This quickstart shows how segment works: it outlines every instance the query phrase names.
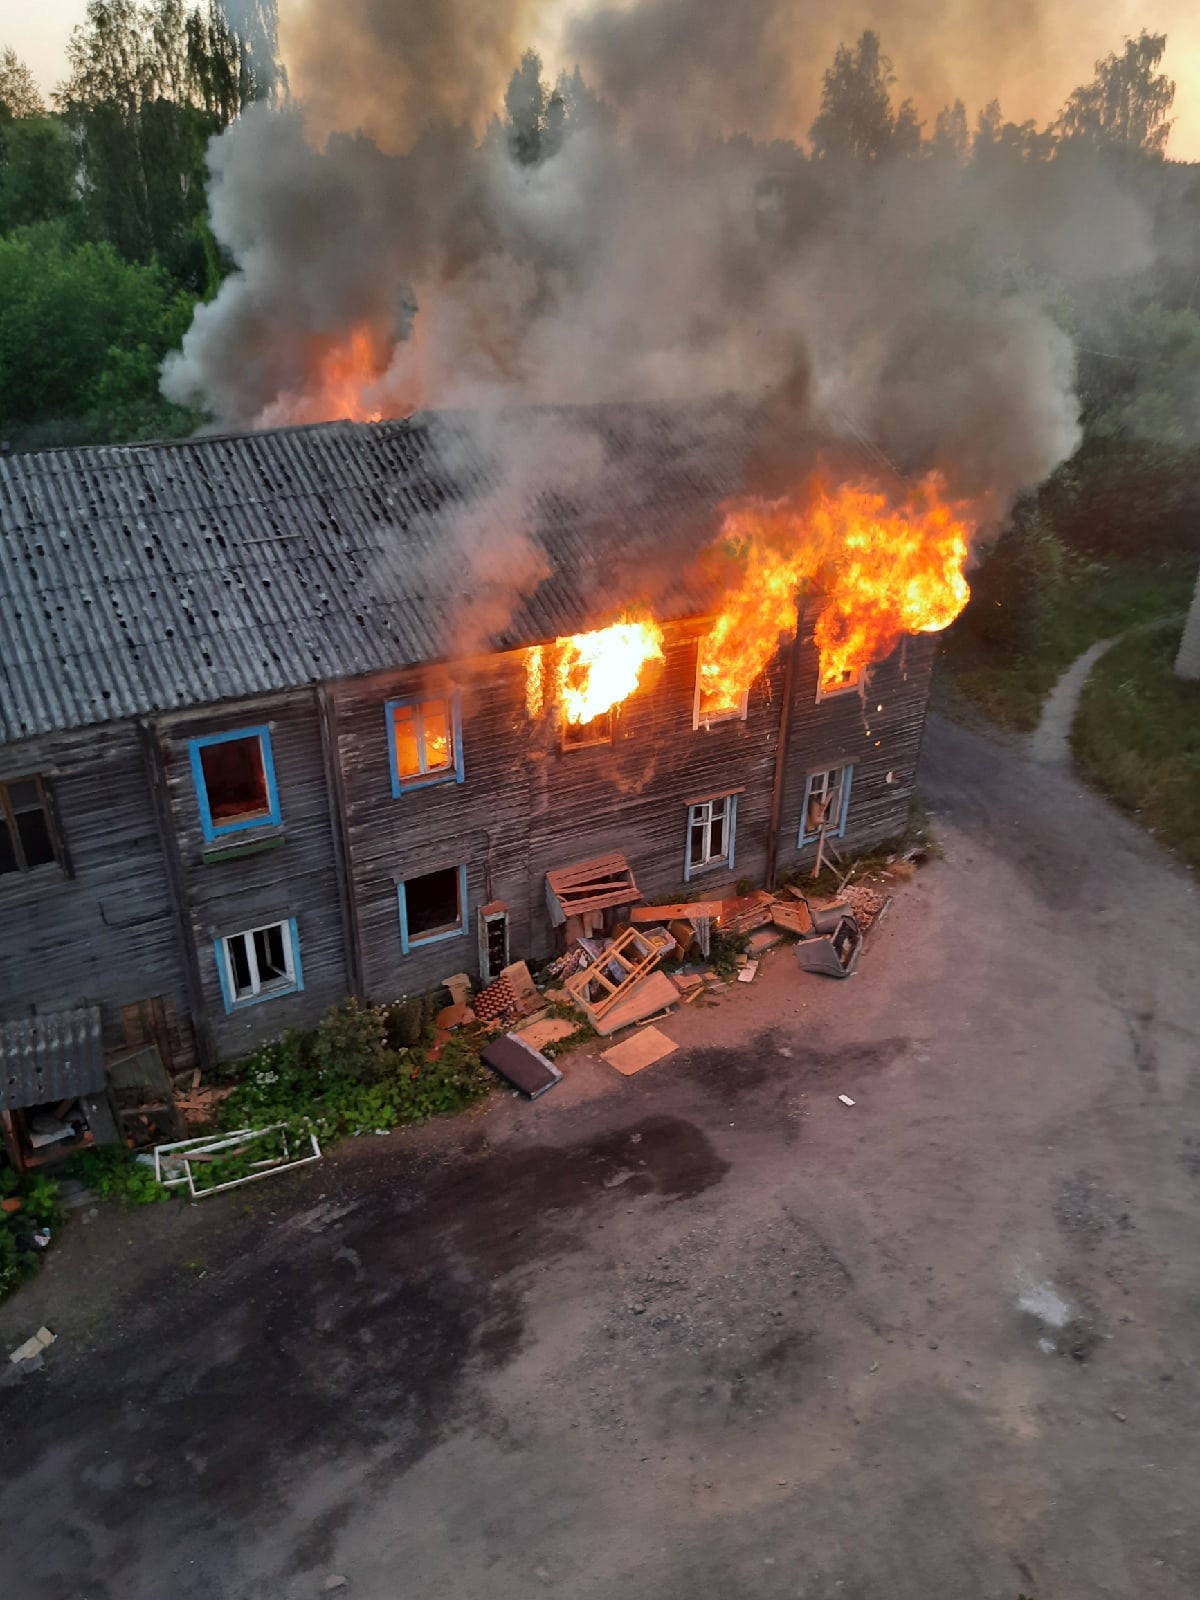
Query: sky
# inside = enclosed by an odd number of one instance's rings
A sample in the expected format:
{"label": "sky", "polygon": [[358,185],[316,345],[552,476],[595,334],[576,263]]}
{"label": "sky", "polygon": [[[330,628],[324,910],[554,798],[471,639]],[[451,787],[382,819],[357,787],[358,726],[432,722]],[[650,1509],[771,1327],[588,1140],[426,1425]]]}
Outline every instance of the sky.
{"label": "sky", "polygon": [[[1028,7],[1032,22],[1021,46],[997,58],[980,20],[994,16],[997,0],[951,0],[938,6],[937,41],[918,56],[905,50],[905,38],[920,36],[920,15],[933,9],[928,0],[848,0],[839,7],[847,40],[867,26],[875,26],[896,67],[896,95],[913,94],[923,115],[931,119],[940,105],[957,93],[965,100],[972,120],[986,98],[998,94],[1006,116],[1018,122],[1031,117],[1042,123],[1053,116],[1073,86],[1090,78],[1096,59],[1120,47],[1123,37],[1144,28],[1167,32],[1169,42],[1165,67],[1178,85],[1169,153],[1177,159],[1200,160],[1200,7],[1192,0],[1148,0],[1045,0],[1039,11],[1035,0],[999,1],[1009,15]],[[42,0],[19,7],[8,0],[0,27],[0,46],[12,45],[48,93],[65,72],[65,46],[71,30],[84,16],[86,0]],[[556,29],[548,16],[543,37],[535,41],[552,62]],[[903,15],[905,24],[901,37],[890,36],[887,11]],[[333,17],[338,0],[325,0]],[[826,63],[814,63],[815,79]]]}

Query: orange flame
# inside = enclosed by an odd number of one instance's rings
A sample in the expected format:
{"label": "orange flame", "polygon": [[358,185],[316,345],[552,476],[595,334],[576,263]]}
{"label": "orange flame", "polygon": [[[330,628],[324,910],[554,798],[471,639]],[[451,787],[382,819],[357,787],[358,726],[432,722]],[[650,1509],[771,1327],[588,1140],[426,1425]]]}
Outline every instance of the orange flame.
{"label": "orange flame", "polygon": [[397,344],[380,336],[369,324],[361,324],[344,336],[317,341],[309,351],[309,368],[300,387],[280,393],[256,419],[256,426],[265,427],[335,421],[376,422],[385,416],[407,416],[418,407],[421,389],[423,350],[421,318],[415,319],[412,337]]}
{"label": "orange flame", "polygon": [[603,629],[557,639],[553,647],[531,649],[526,658],[526,699],[529,715],[536,716],[551,698],[560,706],[564,721],[571,726],[582,726],[605,714],[634,694],[647,663],[662,659],[662,629],[653,621],[624,620]]}
{"label": "orange flame", "polygon": [[734,566],[735,576],[714,625],[700,646],[701,715],[719,716],[740,705],[744,693],[773,657],[782,637],[792,635],[798,624],[798,596],[807,584],[819,585],[826,597],[815,627],[822,686],[844,684],[860,669],[889,655],[901,634],[940,631],[963,609],[971,593],[963,575],[974,521],[965,507],[946,501],[941,477],[932,473],[896,501],[869,487],[847,486],[834,491],[815,481],[800,504],[790,497],[777,501],[747,500],[727,508],[719,550]]}

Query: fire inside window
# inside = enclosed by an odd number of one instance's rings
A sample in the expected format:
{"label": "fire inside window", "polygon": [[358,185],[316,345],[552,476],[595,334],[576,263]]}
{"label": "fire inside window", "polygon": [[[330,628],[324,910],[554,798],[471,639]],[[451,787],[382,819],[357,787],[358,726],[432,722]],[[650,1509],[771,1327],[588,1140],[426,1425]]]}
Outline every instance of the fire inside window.
{"label": "fire inside window", "polygon": [[189,740],[192,771],[206,842],[248,828],[279,824],[280,816],[269,728],[259,727]]}
{"label": "fire inside window", "polygon": [[702,648],[698,646],[697,651],[693,714],[693,729],[707,728],[716,723],[746,719],[748,710],[749,686],[736,693],[714,691],[703,684],[701,668]]}
{"label": "fire inside window", "polygon": [[827,837],[839,838],[845,832],[853,767],[849,765],[812,772],[807,779],[803,804],[799,843],[803,845],[817,839],[823,831]]}
{"label": "fire inside window", "polygon": [[688,843],[685,864],[685,882],[695,871],[723,866],[732,871],[734,863],[737,794],[729,794],[689,804]]}
{"label": "fire inside window", "polygon": [[847,692],[859,692],[863,679],[863,669],[859,667],[845,669],[827,677],[819,679],[817,697],[818,702]]}
{"label": "fire inside window", "polygon": [[603,744],[610,744],[613,738],[614,716],[611,709],[583,723],[570,723],[564,719],[562,727],[562,745],[564,749],[574,749]]}
{"label": "fire inside window", "polygon": [[460,700],[456,693],[450,696],[421,700],[390,701],[387,706],[393,795],[399,795],[411,788],[449,781],[463,781]]}
{"label": "fire inside window", "polygon": [[224,937],[216,941],[218,969],[226,1012],[247,1003],[297,991],[303,988],[300,965],[295,918]]}
{"label": "fire inside window", "polygon": [[41,776],[34,775],[0,783],[0,874],[24,872],[55,863],[58,859],[47,794]]}
{"label": "fire inside window", "polygon": [[430,943],[460,935],[465,930],[467,903],[466,866],[462,865],[442,869],[401,881],[397,886],[400,920],[402,953],[407,954],[413,945]]}

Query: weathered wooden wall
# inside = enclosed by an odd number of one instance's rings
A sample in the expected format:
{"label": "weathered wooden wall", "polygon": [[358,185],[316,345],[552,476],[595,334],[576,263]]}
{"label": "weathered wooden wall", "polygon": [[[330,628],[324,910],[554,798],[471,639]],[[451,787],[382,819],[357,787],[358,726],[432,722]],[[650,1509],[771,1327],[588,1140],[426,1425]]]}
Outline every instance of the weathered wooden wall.
{"label": "weathered wooden wall", "polygon": [[[306,691],[269,699],[233,703],[184,716],[161,718],[156,729],[208,1030],[217,1057],[234,1057],[294,1026],[310,1026],[349,989],[333,830],[316,694]],[[189,738],[266,724],[270,729],[281,817],[279,825],[229,834],[217,845],[205,843],[188,750]],[[236,1007],[227,1016],[221,993],[214,943],[217,938],[295,917],[304,990]],[[205,860],[205,855],[278,840],[276,847],[224,860]]]}
{"label": "weathered wooden wall", "polygon": [[127,723],[48,736],[0,749],[0,780],[42,773],[50,789],[73,875],[68,877],[56,865],[0,876],[0,1016],[7,1020],[87,1003],[100,1005],[106,1046],[122,1044],[121,1007],[156,995],[170,995],[181,1015],[187,1012],[185,974],[167,877],[137,728]]}

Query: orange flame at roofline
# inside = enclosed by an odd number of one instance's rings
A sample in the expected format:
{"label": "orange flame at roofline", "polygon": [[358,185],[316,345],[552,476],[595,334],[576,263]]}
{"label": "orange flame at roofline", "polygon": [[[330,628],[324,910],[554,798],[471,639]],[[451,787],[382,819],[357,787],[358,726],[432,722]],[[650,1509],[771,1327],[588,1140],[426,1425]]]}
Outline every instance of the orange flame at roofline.
{"label": "orange flame at roofline", "polygon": [[604,629],[559,638],[552,647],[533,647],[526,656],[526,703],[530,717],[538,715],[550,698],[560,706],[564,722],[574,727],[588,724],[628,698],[637,689],[644,668],[649,662],[662,659],[662,629],[652,621],[641,622],[625,619]]}
{"label": "orange flame at roofline", "polygon": [[798,625],[798,593],[808,584],[818,584],[826,596],[815,627],[822,686],[842,684],[856,671],[889,655],[901,634],[940,631],[963,609],[971,593],[963,575],[973,523],[965,507],[946,501],[941,478],[934,473],[908,489],[899,503],[874,489],[849,485],[833,491],[816,481],[800,503],[791,498],[770,502],[752,499],[728,507],[717,551],[733,566],[735,574],[715,622],[700,647],[701,714],[716,715],[740,705],[742,695],[775,654],[782,636],[792,635]]}

